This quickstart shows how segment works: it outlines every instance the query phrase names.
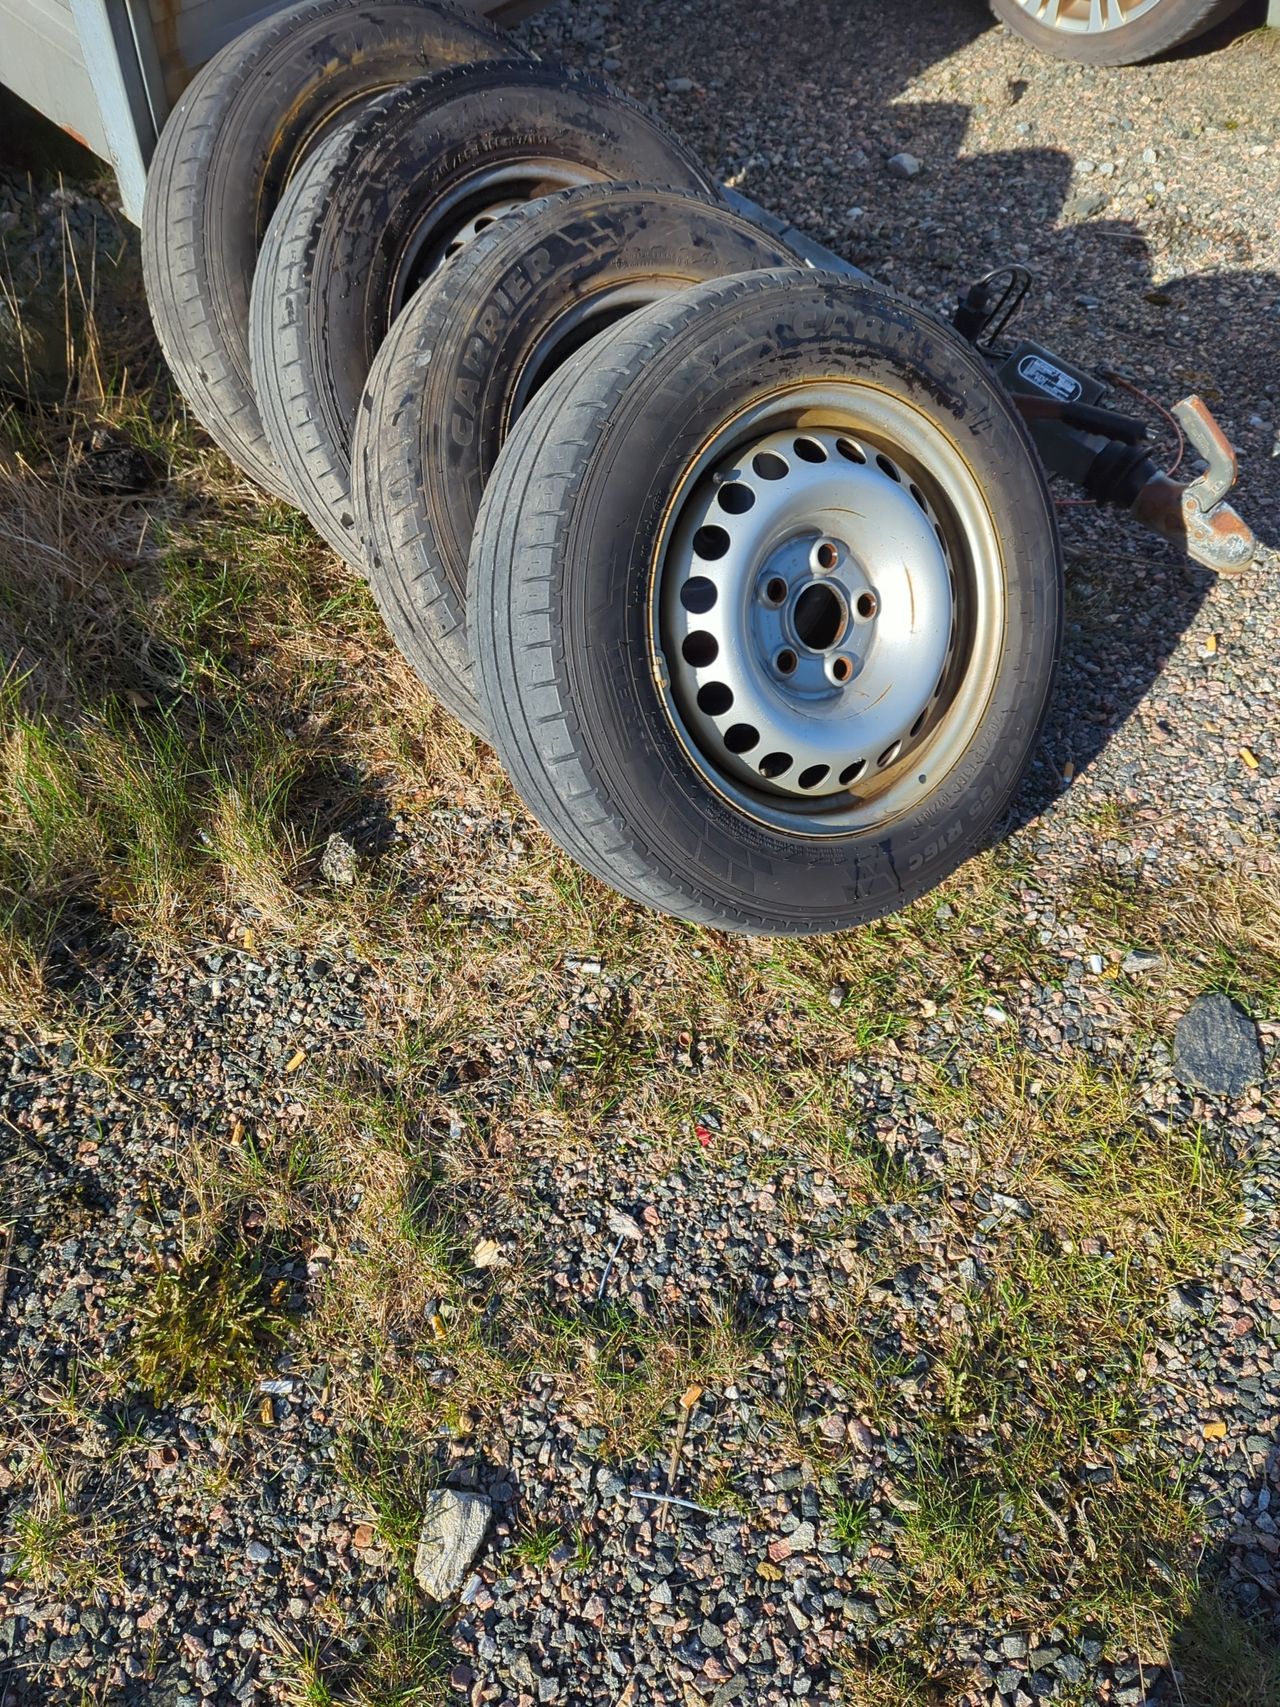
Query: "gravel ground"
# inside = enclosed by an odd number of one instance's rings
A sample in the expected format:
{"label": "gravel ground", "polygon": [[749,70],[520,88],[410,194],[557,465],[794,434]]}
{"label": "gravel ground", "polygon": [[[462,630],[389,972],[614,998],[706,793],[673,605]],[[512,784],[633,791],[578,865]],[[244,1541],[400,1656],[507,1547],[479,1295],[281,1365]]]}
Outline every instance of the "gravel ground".
{"label": "gravel ground", "polygon": [[[496,1526],[453,1632],[456,1698],[479,1702],[644,1702],[836,1700],[833,1661],[905,1640],[892,1613],[908,1474],[933,1402],[922,1380],[960,1286],[981,1286],[1030,1207],[998,1171],[976,1179],[978,1148],[940,1136],[904,1075],[853,1071],[847,1112],[860,1143],[893,1158],[897,1191],[854,1215],[836,1178],[759,1146],[736,1155],[717,1148],[709,1110],[687,1160],[675,1167],[645,1139],[604,1132],[579,1156],[523,1144],[501,1187],[467,1202],[461,1243],[489,1239],[542,1277],[521,1308],[599,1316],[601,1300],[628,1319],[675,1326],[732,1298],[753,1352],[736,1373],[695,1351],[707,1385],[690,1418],[676,1508],[645,1500],[668,1493],[665,1441],[619,1465],[579,1391],[534,1373],[477,1445],[467,1434],[440,1450],[448,1484],[481,1489],[495,1502]],[[135,1393],[77,1405],[74,1369],[110,1367],[128,1333],[116,1303],[130,1278],[181,1247],[174,1159],[233,1115],[296,1132],[307,1118],[284,1070],[297,1051],[333,1058],[360,1040],[380,995],[365,972],[284,955],[272,968],[236,950],[205,953],[177,971],[117,948],[96,1000],[128,1015],[113,1089],[76,1064],[74,1044],[44,1050],[7,1038],[0,1100],[17,1233],[11,1249],[3,1347],[6,1403],[23,1416],[0,1479],[17,1483],[25,1434],[59,1445],[65,1500],[83,1517],[88,1578],[45,1594],[12,1584],[0,1620],[8,1702],[99,1700],[181,1704],[288,1699],[289,1654],[321,1637],[332,1660],[359,1660],[368,1627],[394,1596],[395,1565],[343,1467],[325,1368],[282,1358],[238,1417],[197,1405],[153,1407]],[[1144,1063],[1143,1100],[1186,1143],[1204,1127],[1240,1180],[1249,1223],[1220,1268],[1171,1289],[1146,1354],[1141,1445],[1192,1477],[1212,1573],[1248,1614],[1276,1618],[1280,1304],[1272,1263],[1280,1225],[1275,1094],[1223,1104],[1184,1091],[1158,1046]],[[1014,1704],[1069,1697],[1128,1706],[1178,1697],[1127,1649],[1124,1631],[1032,1628],[1016,1616],[1005,1625],[949,1623],[928,1638],[948,1702]],[[876,1421],[867,1397],[793,1360],[803,1329],[861,1273],[872,1277],[857,1306],[858,1327],[892,1371],[891,1421]],[[569,973],[560,1036],[569,1057],[588,1032],[600,977]],[[280,1257],[268,1275],[305,1312],[325,1252]],[[520,1072],[537,1045],[496,1041],[484,1025],[491,1074]],[[519,1537],[549,1528],[560,1540],[549,1556],[522,1557]],[[1053,1025],[1031,997],[1018,1025],[1052,1045]],[[1104,1389],[1112,1376],[1102,1347],[1079,1379]],[[1104,1459],[1071,1472],[1104,1483],[1113,1469]],[[941,1028],[920,1037],[921,1058],[939,1051]],[[854,1529],[840,1527],[841,1506],[861,1513]]]}
{"label": "gravel ground", "polygon": [[[1193,1704],[1168,1664],[1121,1622],[929,1615],[911,1550],[913,1477],[940,1404],[931,1357],[1035,1221],[1019,1155],[991,1163],[1007,1107],[944,1121],[928,1075],[961,1048],[979,1062],[1013,1039],[1041,1059],[1131,1064],[1144,1128],[1207,1156],[1245,1212],[1220,1259],[1170,1276],[1127,1385],[1103,1348],[1071,1378],[1098,1404],[1110,1385],[1137,1410],[1132,1442],[1114,1456],[1079,1454],[1036,1494],[1066,1553],[1089,1554],[1091,1500],[1150,1460],[1187,1490],[1203,1555],[1202,1591],[1280,1636],[1280,1335],[1279,990],[1239,991],[1258,1025],[1266,1073],[1229,1099],[1186,1087],[1175,1072],[1172,1013],[1134,998],[1144,976],[1072,897],[1078,882],[1274,876],[1280,765],[1275,705],[1280,584],[1270,568],[1218,583],[1114,519],[1066,506],[1061,519],[1073,574],[1064,667],[1051,722],[1011,833],[1020,923],[1045,958],[1022,973],[992,967],[986,1003],[919,1002],[904,1033],[847,1034],[832,1055],[834,1133],[871,1184],[851,1210],[845,1170],[785,1141],[782,1092],[805,1071],[766,1012],[745,1015],[740,1039],[782,1089],[759,1123],[713,1104],[717,1040],[677,1031],[652,1070],[683,1085],[683,1117],[666,1130],[587,1110],[575,1144],[501,1126],[521,1084],[573,1085],[630,996],[628,961],[565,958],[546,1013],[505,989],[472,1015],[468,1042],[426,1052],[449,1142],[493,1118],[493,1149],[452,1208],[454,1245],[496,1244],[480,1300],[518,1273],[528,1315],[591,1324],[602,1370],[594,1404],[559,1371],[532,1369],[484,1421],[440,1434],[434,1472],[491,1498],[496,1519],[450,1632],[451,1700],[514,1707],[924,1700],[1001,1707],[1050,1701]],[[0,1026],[0,1148],[12,1234],[0,1266],[0,1536],[33,1504],[32,1455],[48,1454],[54,1505],[79,1535],[77,1567],[46,1584],[0,1576],[0,1703],[88,1700],[181,1706],[299,1700],[299,1653],[357,1670],[404,1592],[397,1557],[349,1460],[334,1371],[285,1351],[241,1407],[150,1403],[121,1379],[131,1326],[118,1301],[158,1263],[180,1259],[192,1150],[243,1125],[304,1137],[315,1114],[294,1063],[392,1057],[406,992],[347,948],[249,950],[238,932],[159,957],[108,931],[72,945],[77,1009],[112,1035],[111,1071],[95,1074],[75,1037],[38,1043]],[[1095,73],[1035,58],[969,0],[906,8],[858,1],[757,18],[720,0],[559,6],[523,26],[541,54],[601,68],[655,107],[733,184],[884,279],[939,307],[990,264],[1016,257],[1038,271],[1026,330],[1086,363],[1109,361],[1163,400],[1200,389],[1242,450],[1241,509],[1265,539],[1280,539],[1277,40],[1229,31],[1160,66]],[[392,831],[397,869],[434,880],[449,918],[520,918],[525,827],[497,809],[444,808]],[[678,1344],[692,1321],[703,1337],[681,1353],[698,1382],[673,1483],[671,1408],[615,1451],[627,1408],[644,1405],[642,1323]],[[265,1278],[281,1308],[303,1318],[319,1296],[331,1253],[310,1238],[273,1243]],[[846,1383],[839,1360],[799,1355],[811,1328],[852,1311],[883,1391]],[[1227,1661],[1205,1707],[1275,1702]],[[979,1419],[968,1445],[987,1462],[1016,1445],[1019,1425]],[[1002,1556],[1015,1583],[1027,1543],[1023,1514],[998,1508]],[[1035,1387],[1010,1368],[1006,1414],[1037,1424]],[[840,1668],[893,1662],[907,1667],[862,1696]],[[1157,1529],[1133,1519],[1151,1581],[1169,1571]],[[467,1377],[442,1351],[422,1371],[435,1391]],[[903,148],[924,162],[909,181],[886,169]],[[728,1298],[727,1349],[705,1335]],[[840,982],[815,1000],[839,1017]],[[932,928],[962,934],[948,905]]]}

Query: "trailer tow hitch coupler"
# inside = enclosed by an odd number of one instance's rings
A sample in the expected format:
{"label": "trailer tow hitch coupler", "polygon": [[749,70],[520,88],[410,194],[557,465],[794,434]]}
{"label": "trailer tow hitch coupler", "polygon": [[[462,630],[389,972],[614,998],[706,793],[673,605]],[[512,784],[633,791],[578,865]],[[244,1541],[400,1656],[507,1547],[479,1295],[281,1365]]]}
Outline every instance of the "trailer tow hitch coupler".
{"label": "trailer tow hitch coupler", "polygon": [[1136,519],[1181,547],[1193,561],[1227,576],[1241,573],[1253,559],[1256,541],[1252,531],[1225,498],[1237,479],[1237,459],[1233,448],[1200,396],[1193,395],[1175,404],[1172,411],[1192,447],[1208,465],[1200,476],[1184,485],[1161,474],[1150,479],[1139,490],[1131,508]]}
{"label": "trailer tow hitch coupler", "polygon": [[[1238,462],[1231,444],[1202,399],[1195,394],[1174,405],[1171,414],[1184,438],[1206,463],[1204,472],[1186,484],[1159,470],[1151,454],[1143,422],[1107,406],[1108,383],[1117,384],[1150,404],[1152,400],[1117,373],[1093,373],[1027,339],[1010,348],[996,343],[1028,295],[1032,277],[1026,268],[1015,265],[995,269],[976,282],[960,299],[953,320],[958,331],[989,361],[1025,420],[1047,472],[1071,481],[1093,502],[1125,508],[1145,526],[1174,543],[1194,561],[1223,575],[1240,574],[1254,558],[1257,543],[1251,530],[1225,498],[1235,485]],[[1168,420],[1171,413],[1154,405]]]}

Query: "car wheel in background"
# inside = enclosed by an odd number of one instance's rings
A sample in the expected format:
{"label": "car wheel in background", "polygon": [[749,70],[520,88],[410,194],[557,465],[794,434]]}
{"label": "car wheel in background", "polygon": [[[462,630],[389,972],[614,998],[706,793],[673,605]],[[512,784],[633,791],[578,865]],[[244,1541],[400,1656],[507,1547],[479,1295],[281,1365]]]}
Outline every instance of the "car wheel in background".
{"label": "car wheel in background", "polygon": [[1238,10],[1244,0],[990,0],[995,15],[1038,49],[1054,56],[1097,65],[1132,64],[1154,58],[1203,33]]}

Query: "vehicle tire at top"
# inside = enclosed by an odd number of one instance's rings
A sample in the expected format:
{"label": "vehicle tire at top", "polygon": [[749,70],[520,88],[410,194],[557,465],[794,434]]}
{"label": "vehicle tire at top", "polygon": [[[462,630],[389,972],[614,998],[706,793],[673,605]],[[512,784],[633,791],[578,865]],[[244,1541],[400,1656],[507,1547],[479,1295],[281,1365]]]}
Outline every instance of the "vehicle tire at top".
{"label": "vehicle tire at top", "polygon": [[1034,46],[1053,56],[1088,64],[1110,66],[1139,63],[1161,55],[1207,31],[1239,9],[1244,0],[990,0],[995,16]]}
{"label": "vehicle tire at top", "polygon": [[698,281],[799,262],[777,239],[721,202],[687,192],[624,184],[592,184],[531,203],[480,234],[418,291],[387,337],[373,365],[356,428],[354,490],[369,581],[397,644],[438,698],[476,733],[484,733],[464,628],[468,556],[479,501],[503,441],[528,400],[553,371],[596,333],[636,309]]}
{"label": "vehicle tire at top", "polygon": [[1062,563],[1052,502],[1025,425],[976,352],[936,318],[872,285],[828,273],[768,271],[695,287],[635,313],[563,364],[531,402],[503,448],[482,501],[471,558],[469,625],[491,739],[526,805],[568,854],[623,895],[686,919],[740,932],[807,933],[854,927],[911,901],[983,846],[1010,801],[1035,745],[1054,677],[1061,625]]}
{"label": "vehicle tire at top", "polygon": [[482,227],[517,205],[571,185],[630,177],[711,193],[714,180],[655,116],[596,77],[554,66],[499,62],[417,80],[378,99],[297,176],[272,220],[254,283],[251,313],[254,384],[270,441],[297,500],[322,535],[358,569],[364,567],[351,492],[351,448],[357,411],[374,356],[391,325],[418,286]]}
{"label": "vehicle tire at top", "polygon": [[168,364],[196,416],[222,448],[258,483],[282,498],[290,496],[261,429],[251,384],[248,342],[249,293],[259,247],[280,196],[297,167],[334,124],[381,91],[428,72],[490,58],[511,58],[521,51],[510,39],[468,10],[435,0],[305,0],[248,28],[209,61],[185,90],[165,124],[149,171],[142,232],[145,284],[155,328]]}

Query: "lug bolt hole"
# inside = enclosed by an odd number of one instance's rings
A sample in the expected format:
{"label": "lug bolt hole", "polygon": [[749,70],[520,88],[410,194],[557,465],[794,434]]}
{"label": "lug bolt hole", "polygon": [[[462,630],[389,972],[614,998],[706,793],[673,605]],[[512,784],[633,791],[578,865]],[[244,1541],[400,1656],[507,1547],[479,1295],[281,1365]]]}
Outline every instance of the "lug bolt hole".
{"label": "lug bolt hole", "polygon": [[788,589],[786,581],[779,576],[769,577],[765,587],[765,595],[770,604],[779,605],[786,599]]}
{"label": "lug bolt hole", "polygon": [[869,619],[875,616],[878,610],[878,601],[875,595],[869,591],[865,591],[858,596],[855,606],[858,616],[864,619]]}
{"label": "lug bolt hole", "polygon": [[778,480],[786,477],[789,472],[788,464],[783,458],[770,451],[763,451],[756,454],[752,462],[752,468],[758,477],[768,480]]}
{"label": "lug bolt hole", "polygon": [[835,567],[839,556],[836,546],[830,541],[825,540],[818,543],[814,551],[814,561],[816,566],[823,570],[830,570]]}
{"label": "lug bolt hole", "polygon": [[776,668],[780,674],[787,675],[793,673],[797,666],[797,656],[790,648],[784,648],[776,655],[775,664]]}
{"label": "lug bolt hole", "polygon": [[704,560],[714,561],[722,557],[728,552],[731,542],[730,536],[725,529],[713,524],[708,524],[699,528],[694,535],[693,548],[696,555]]}
{"label": "lug bolt hole", "polygon": [[852,674],[852,665],[849,659],[841,655],[832,660],[830,668],[832,677],[836,682],[842,684],[848,681]]}

